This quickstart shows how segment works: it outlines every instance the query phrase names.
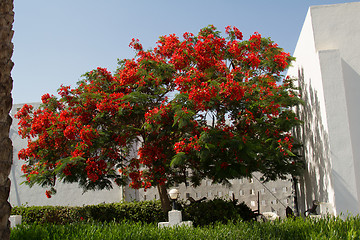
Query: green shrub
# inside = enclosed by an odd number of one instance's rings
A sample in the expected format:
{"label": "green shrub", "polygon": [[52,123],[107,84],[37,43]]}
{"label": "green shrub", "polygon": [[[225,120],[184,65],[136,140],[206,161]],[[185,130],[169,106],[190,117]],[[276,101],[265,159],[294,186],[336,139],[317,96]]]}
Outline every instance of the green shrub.
{"label": "green shrub", "polygon": [[147,223],[163,221],[165,220],[165,216],[161,209],[161,205],[159,201],[146,201],[142,202],[126,202],[106,204],[90,205],[79,207],[51,206],[30,206],[13,207],[11,215],[21,215],[23,223],[38,223],[42,224],[45,223],[64,224],[78,222],[82,221],[89,222],[93,221],[98,222],[112,222],[110,221],[120,222],[124,220]]}
{"label": "green shrub", "polygon": [[195,226],[202,226],[216,223],[217,222],[226,223],[229,221],[235,221],[241,219],[247,221],[253,219],[254,215],[251,209],[243,202],[239,204],[235,201],[221,199],[217,198],[212,200],[201,202],[195,202],[188,205],[183,204],[183,216],[184,220],[191,220]]}
{"label": "green shrub", "polygon": [[[91,205],[80,207],[52,206],[47,206],[15,207],[11,210],[13,215],[22,215],[22,221],[25,223],[38,223],[42,224],[46,223],[63,224],[85,221],[83,222],[120,222],[125,220],[137,222],[150,223],[155,223],[167,220],[167,216],[162,211],[161,205],[160,201],[143,201],[141,202],[126,202],[105,204]],[[215,199],[204,202],[198,202],[187,205],[183,203],[183,220],[192,220],[195,226],[202,226],[219,222],[226,223],[229,221],[234,221],[239,219],[248,220],[252,218],[253,214],[251,210],[245,203],[237,204],[237,202],[220,199]]]}
{"label": "green shrub", "polygon": [[81,217],[85,220],[90,220],[103,222],[107,222],[114,221],[119,222],[125,220],[148,223],[155,222],[164,221],[165,219],[164,213],[162,211],[161,205],[159,201],[144,201],[140,202],[127,202],[106,204],[92,205],[82,207],[79,211]]}
{"label": "green shrub", "polygon": [[51,206],[38,206],[26,207],[23,206],[19,207],[13,207],[11,213],[13,215],[22,215],[22,222],[27,223],[48,223],[63,224],[75,222],[80,220],[78,212],[76,207]]}

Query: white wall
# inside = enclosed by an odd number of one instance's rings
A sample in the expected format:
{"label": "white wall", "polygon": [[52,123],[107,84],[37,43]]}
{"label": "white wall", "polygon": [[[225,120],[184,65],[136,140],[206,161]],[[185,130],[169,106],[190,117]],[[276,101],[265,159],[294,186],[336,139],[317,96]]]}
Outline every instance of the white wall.
{"label": "white wall", "polygon": [[296,61],[288,72],[288,75],[298,77],[298,70],[303,71],[300,76],[303,80],[300,84],[303,91],[303,97],[306,103],[302,109],[302,116],[304,124],[302,137],[304,141],[304,155],[308,164],[301,185],[301,197],[303,210],[310,207],[312,200],[316,200],[330,202],[335,208],[335,214],[351,212],[355,214],[360,213],[360,206],[359,202],[360,196],[360,150],[358,146],[360,142],[360,112],[356,105],[360,102],[359,90],[360,86],[360,3],[341,4],[310,7],[294,53]]}

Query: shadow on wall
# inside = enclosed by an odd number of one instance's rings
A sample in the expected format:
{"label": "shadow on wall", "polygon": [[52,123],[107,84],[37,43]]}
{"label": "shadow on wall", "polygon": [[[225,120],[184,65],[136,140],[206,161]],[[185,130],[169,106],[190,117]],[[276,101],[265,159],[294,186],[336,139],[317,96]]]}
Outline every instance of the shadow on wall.
{"label": "shadow on wall", "polygon": [[350,130],[351,141],[353,145],[352,147],[355,171],[355,175],[357,186],[357,198],[360,199],[360,148],[356,146],[360,143],[360,114],[359,107],[360,97],[359,93],[360,85],[360,76],[358,72],[343,59],[342,59],[341,63],[343,71],[346,101],[347,103],[348,115]]}
{"label": "shadow on wall", "polygon": [[331,171],[331,167],[329,159],[330,154],[329,141],[327,130],[324,126],[317,91],[311,87],[311,78],[308,82],[309,84],[305,83],[303,68],[298,73],[299,88],[304,104],[299,108],[300,118],[303,122],[303,126],[296,130],[296,133],[299,139],[303,144],[303,152],[302,154],[305,159],[306,164],[304,174],[300,177],[299,186],[298,206],[301,215],[312,206],[312,201],[317,200],[323,202],[329,202],[329,192],[331,184],[330,175]]}
{"label": "shadow on wall", "polygon": [[[345,214],[350,213],[355,213],[359,211],[358,206],[358,200],[354,198],[352,193],[349,192],[347,186],[346,188],[346,183],[344,180],[337,172],[333,170],[332,172],[333,182],[334,189],[337,194],[341,196],[347,196],[343,198],[342,199],[342,203],[338,208],[340,209],[337,209],[338,211]],[[344,206],[347,208],[342,208]]]}
{"label": "shadow on wall", "polygon": [[[17,166],[19,165],[19,161],[17,161],[17,159],[13,157],[12,167],[11,170],[10,177],[11,181],[11,185],[14,186],[15,195],[17,206],[21,206],[22,204],[20,200],[20,198],[18,186],[20,184],[15,176],[16,176],[16,169],[20,169],[21,167]],[[12,139],[12,140],[18,136],[17,132],[14,129],[10,128],[9,135],[10,139]],[[16,156],[17,158],[17,154],[20,149],[17,149],[17,145],[13,146],[13,156]]]}

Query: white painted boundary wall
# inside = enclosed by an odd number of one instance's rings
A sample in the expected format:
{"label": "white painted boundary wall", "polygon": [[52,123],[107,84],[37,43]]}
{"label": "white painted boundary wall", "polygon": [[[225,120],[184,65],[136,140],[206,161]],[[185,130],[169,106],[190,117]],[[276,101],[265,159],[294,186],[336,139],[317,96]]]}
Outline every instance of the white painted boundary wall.
{"label": "white painted boundary wall", "polygon": [[308,12],[294,53],[296,61],[288,72],[288,76],[299,78],[302,96],[306,103],[300,110],[304,125],[300,135],[304,143],[304,156],[307,162],[307,169],[300,182],[300,190],[299,205],[302,212],[311,207],[312,201],[316,200],[329,203],[328,206],[332,206],[335,214],[360,214],[360,110],[358,106],[360,102],[360,45],[360,2],[350,3],[310,7]]}

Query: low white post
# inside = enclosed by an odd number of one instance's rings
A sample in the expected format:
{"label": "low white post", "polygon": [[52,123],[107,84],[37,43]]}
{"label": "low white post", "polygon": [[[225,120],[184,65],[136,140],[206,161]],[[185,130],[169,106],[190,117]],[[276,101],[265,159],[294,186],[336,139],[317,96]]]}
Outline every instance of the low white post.
{"label": "low white post", "polygon": [[329,215],[334,216],[334,208],[332,204],[330,203],[324,202],[320,202],[319,205],[320,211],[320,215],[324,216]]}
{"label": "low white post", "polygon": [[181,211],[175,210],[171,210],[173,211],[169,211],[168,214],[169,222],[159,222],[158,225],[159,228],[165,227],[182,226],[184,225],[187,226],[191,227],[192,225],[192,221],[182,221],[182,215]]}
{"label": "low white post", "polygon": [[11,215],[9,219],[10,221],[10,227],[12,228],[16,226],[17,225],[21,224],[22,218],[22,216],[20,215]]}

